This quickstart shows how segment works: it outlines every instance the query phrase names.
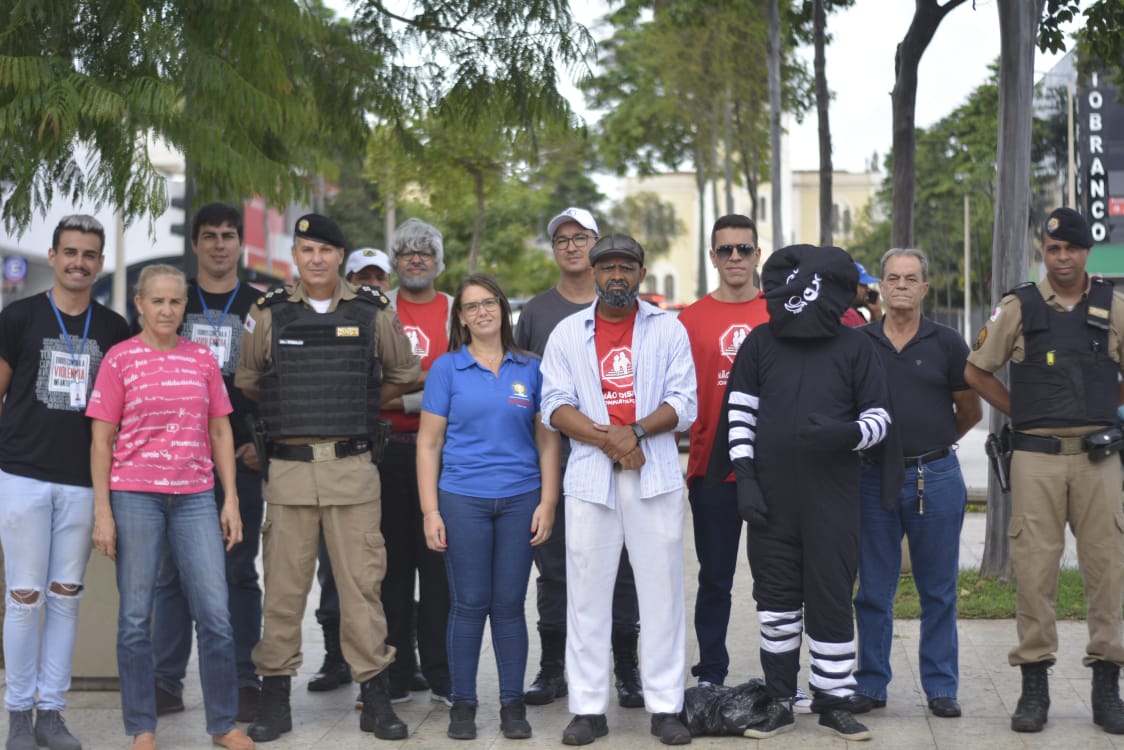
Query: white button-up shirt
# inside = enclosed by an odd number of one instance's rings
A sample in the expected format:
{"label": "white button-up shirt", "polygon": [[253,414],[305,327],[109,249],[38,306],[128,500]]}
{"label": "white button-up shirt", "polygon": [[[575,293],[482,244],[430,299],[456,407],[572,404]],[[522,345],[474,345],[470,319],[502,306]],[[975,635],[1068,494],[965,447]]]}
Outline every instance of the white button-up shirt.
{"label": "white button-up shirt", "polygon": [[[697,404],[695,370],[686,331],[673,316],[653,305],[640,300],[633,332],[632,347],[636,417],[641,420],[666,403],[673,408],[678,418],[675,432],[685,432],[697,416]],[[597,424],[609,424],[608,412],[604,399],[595,341],[595,303],[560,322],[548,339],[542,364],[543,386],[541,413],[543,423],[552,429],[551,418],[555,410],[564,405],[572,406]],[[572,439],[572,449],[565,472],[564,495],[613,508],[615,503],[612,461],[597,447]],[[642,498],[658,496],[683,487],[683,476],[674,431],[648,436],[640,442],[646,461],[640,470]]]}

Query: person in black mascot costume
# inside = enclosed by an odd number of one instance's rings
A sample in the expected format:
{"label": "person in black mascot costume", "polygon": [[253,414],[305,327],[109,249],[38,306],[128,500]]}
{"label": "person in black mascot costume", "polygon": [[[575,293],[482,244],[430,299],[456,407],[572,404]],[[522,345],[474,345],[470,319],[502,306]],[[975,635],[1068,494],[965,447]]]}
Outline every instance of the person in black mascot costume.
{"label": "person in black mascot costume", "polygon": [[[802,634],[807,633],[811,665],[812,708],[824,729],[849,740],[867,739],[872,735],[849,711],[854,685],[855,644],[851,602],[859,552],[860,496],[860,451],[873,452],[880,461],[890,426],[885,376],[869,336],[842,325],[839,318],[856,294],[857,271],[851,257],[840,248],[794,245],[773,253],[763,267],[762,278],[770,322],[753,329],[738,352],[728,383],[724,411],[706,481],[720,481],[734,470],[739,510],[749,524],[749,556],[760,628],[760,657],[770,701],[762,721],[746,730],[745,736],[763,739],[795,728],[789,701],[796,691]],[[901,486],[902,462],[884,460],[883,497],[893,486],[894,465]]]}

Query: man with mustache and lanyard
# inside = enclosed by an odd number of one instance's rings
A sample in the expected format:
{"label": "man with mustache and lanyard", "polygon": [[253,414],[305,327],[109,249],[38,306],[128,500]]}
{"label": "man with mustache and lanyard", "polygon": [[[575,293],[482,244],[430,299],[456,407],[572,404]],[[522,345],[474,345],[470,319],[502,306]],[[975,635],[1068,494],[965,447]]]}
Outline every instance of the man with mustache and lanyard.
{"label": "man with mustache and lanyard", "polygon": [[91,300],[90,289],[104,262],[104,228],[92,215],[65,216],[56,227],[47,257],[56,277],[51,290],[11,303],[0,314],[0,505],[0,540],[6,553],[7,592],[4,634],[7,685],[4,704],[9,712],[9,750],[34,750],[39,744],[73,750],[81,747],[60,718],[69,686],[77,630],[79,599],[92,544],[94,502],[90,469],[90,422],[84,415],[88,396],[104,354],[130,334],[122,317]]}

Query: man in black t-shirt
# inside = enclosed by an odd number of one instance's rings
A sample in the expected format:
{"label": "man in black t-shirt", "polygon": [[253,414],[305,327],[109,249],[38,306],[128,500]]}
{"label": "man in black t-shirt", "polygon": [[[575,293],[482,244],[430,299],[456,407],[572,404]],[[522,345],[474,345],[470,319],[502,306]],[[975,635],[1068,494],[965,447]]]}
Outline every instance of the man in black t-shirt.
{"label": "man in black t-shirt", "polygon": [[9,599],[3,627],[7,685],[5,702],[9,710],[9,747],[80,747],[61,719],[69,686],[76,637],[79,600],[92,543],[93,495],[90,468],[90,422],[84,415],[87,399],[104,354],[115,344],[129,337],[126,321],[90,298],[90,288],[104,264],[104,229],[92,215],[66,215],[56,227],[47,257],[56,277],[52,289],[9,304],[0,315],[0,496],[0,540],[5,551]]}
{"label": "man in black t-shirt", "polygon": [[[230,417],[237,461],[236,479],[243,530],[243,541],[225,554],[230,616],[234,637],[239,687],[238,721],[253,721],[261,685],[250,656],[261,635],[262,595],[255,562],[259,549],[263,513],[262,476],[250,425],[257,413],[257,405],[234,386],[233,379],[239,357],[245,318],[260,293],[239,279],[237,271],[243,248],[243,222],[238,210],[226,204],[214,203],[202,207],[192,218],[192,247],[198,258],[198,277],[189,281],[182,336],[209,347],[218,361],[234,411]],[[183,710],[183,681],[191,649],[192,618],[172,560],[166,557],[160,571],[155,592],[153,638],[158,716]],[[215,491],[217,508],[222,506],[223,494],[217,482]]]}
{"label": "man in black t-shirt", "polygon": [[902,535],[908,540],[913,573],[921,600],[920,679],[932,714],[938,717],[958,717],[962,713],[957,700],[958,674],[957,608],[958,554],[967,493],[955,449],[955,443],[981,418],[980,399],[963,378],[969,348],[956,331],[922,317],[921,307],[928,290],[927,261],[923,253],[912,249],[891,249],[882,258],[882,283],[886,316],[859,329],[870,335],[886,372],[892,415],[902,446],[905,480],[893,509],[880,504],[880,466],[864,465],[861,484],[861,541],[858,592],[854,602],[858,634],[857,686],[851,701],[855,714],[885,706],[891,677],[890,652],[893,636],[893,603],[901,568]]}

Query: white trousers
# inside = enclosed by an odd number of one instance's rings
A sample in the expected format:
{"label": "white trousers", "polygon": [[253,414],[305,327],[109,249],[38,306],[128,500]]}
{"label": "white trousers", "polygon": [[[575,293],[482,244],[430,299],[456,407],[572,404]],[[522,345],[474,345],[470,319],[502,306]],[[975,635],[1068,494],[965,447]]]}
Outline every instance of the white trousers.
{"label": "white trousers", "polygon": [[627,548],[636,583],[640,624],[640,669],[646,709],[652,713],[677,713],[682,709],[686,674],[683,533],[685,498],[681,490],[641,500],[639,471],[615,471],[616,509],[570,497],[565,498],[567,597],[566,669],[569,686],[569,708],[572,714],[605,714],[610,700],[610,651],[613,591],[622,545]]}

